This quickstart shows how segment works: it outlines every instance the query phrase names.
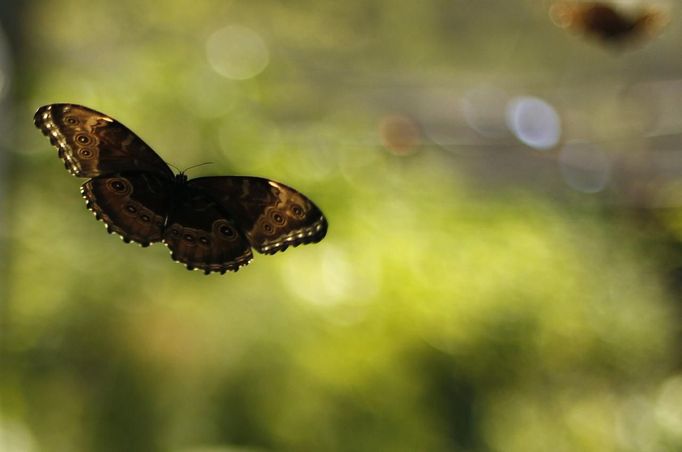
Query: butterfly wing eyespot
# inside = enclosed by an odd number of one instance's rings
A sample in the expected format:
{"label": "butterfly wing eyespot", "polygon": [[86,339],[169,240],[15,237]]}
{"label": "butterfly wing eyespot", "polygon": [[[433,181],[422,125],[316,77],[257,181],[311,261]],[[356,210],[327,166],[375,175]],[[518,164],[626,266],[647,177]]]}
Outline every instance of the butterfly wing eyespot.
{"label": "butterfly wing eyespot", "polygon": [[99,143],[98,142],[97,138],[91,135],[84,133],[79,133],[74,136],[74,139],[75,143],[81,146],[95,146]]}
{"label": "butterfly wing eyespot", "polygon": [[286,219],[279,211],[272,209],[269,213],[269,217],[272,222],[276,226],[280,227],[285,225],[287,221]]}
{"label": "butterfly wing eyespot", "polygon": [[98,155],[96,148],[78,148],[77,151],[77,155],[83,160],[90,160],[96,158]]}
{"label": "butterfly wing eyespot", "polygon": [[300,220],[305,218],[305,212],[303,208],[299,205],[294,203],[291,207],[291,212],[293,217]]}
{"label": "butterfly wing eyespot", "polygon": [[274,229],[273,225],[266,221],[262,221],[260,225],[259,229],[262,230],[265,235],[270,236],[274,235],[276,232],[275,227]]}
{"label": "butterfly wing eyespot", "polygon": [[220,240],[234,241],[239,239],[239,235],[235,228],[225,219],[221,219],[214,221],[211,228],[214,236]]}
{"label": "butterfly wing eyespot", "polygon": [[119,177],[113,177],[105,179],[105,186],[108,191],[115,194],[119,196],[128,196],[132,191],[132,185],[127,179]]}

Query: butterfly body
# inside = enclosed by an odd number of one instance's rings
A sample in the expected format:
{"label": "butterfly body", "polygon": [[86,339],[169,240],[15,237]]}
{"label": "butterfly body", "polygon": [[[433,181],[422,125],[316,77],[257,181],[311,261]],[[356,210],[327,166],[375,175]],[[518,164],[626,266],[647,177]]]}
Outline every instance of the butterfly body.
{"label": "butterfly body", "polygon": [[53,104],[39,108],[35,116],[35,123],[57,148],[66,168],[75,176],[91,178],[80,187],[87,206],[106,225],[109,232],[119,234],[124,241],[147,246],[152,243],[163,242],[170,248],[173,259],[183,263],[190,269],[201,269],[204,273],[234,271],[249,263],[253,257],[252,248],[261,253],[269,254],[302,244],[319,242],[326,234],[327,222],[321,211],[306,197],[292,188],[278,182],[256,177],[242,176],[222,176],[188,179],[184,173],[174,174],[162,159],[136,135],[120,123],[102,113],[74,104]]}

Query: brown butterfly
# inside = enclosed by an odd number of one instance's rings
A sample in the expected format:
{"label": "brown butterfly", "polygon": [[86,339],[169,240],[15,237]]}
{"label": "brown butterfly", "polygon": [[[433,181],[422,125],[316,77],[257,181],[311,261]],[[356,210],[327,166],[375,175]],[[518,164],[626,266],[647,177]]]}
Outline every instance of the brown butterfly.
{"label": "brown butterfly", "polygon": [[561,27],[574,31],[578,31],[601,40],[607,43],[618,44],[630,42],[637,39],[654,36],[667,23],[667,17],[662,11],[651,9],[643,9],[631,16],[624,13],[608,3],[594,2],[560,1],[551,7],[550,14],[554,22]]}
{"label": "brown butterfly", "polygon": [[253,257],[251,247],[262,254],[273,254],[290,246],[318,242],[324,238],[328,224],[320,209],[301,193],[281,183],[257,177],[233,176],[203,177],[189,180],[184,173],[174,174],[167,164],[136,135],[119,122],[108,116],[83,106],[72,104],[53,104],[40,107],[34,117],[35,124],[58,150],[58,155],[73,175],[90,179],[82,185],[81,191],[89,209],[106,224],[108,232],[120,234],[125,242],[136,242],[145,247],[152,243],[162,241],[169,247],[173,259],[185,264],[188,269],[201,269],[204,273],[234,271],[250,262]]}

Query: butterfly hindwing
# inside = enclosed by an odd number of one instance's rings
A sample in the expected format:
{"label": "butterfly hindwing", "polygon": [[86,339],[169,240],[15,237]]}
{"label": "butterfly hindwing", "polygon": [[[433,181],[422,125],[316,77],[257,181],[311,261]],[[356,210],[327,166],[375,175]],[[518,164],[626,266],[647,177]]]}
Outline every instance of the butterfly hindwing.
{"label": "butterfly hindwing", "polygon": [[168,180],[153,173],[122,173],[94,178],[83,184],[81,190],[89,209],[93,211],[98,219],[104,221],[109,232],[116,232],[126,241],[134,241],[145,246],[162,240],[165,227],[165,221],[171,202],[170,196],[172,187]]}
{"label": "butterfly hindwing", "polygon": [[205,196],[202,192],[194,190],[190,187],[185,187],[178,195],[173,210],[169,216],[164,241],[171,251],[173,259],[186,265],[188,269],[201,269],[207,274],[213,271],[223,273],[227,271],[237,271],[240,267],[248,264],[253,256],[249,242],[239,229],[214,200]]}
{"label": "butterfly hindwing", "polygon": [[51,104],[39,108],[34,117],[35,124],[50,140],[57,147],[59,156],[64,162],[66,168],[74,175],[80,177],[91,177],[127,171],[146,171],[160,174],[172,179],[173,173],[159,156],[136,135],[122,124],[108,116],[86,107],[73,104]]}
{"label": "butterfly hindwing", "polygon": [[221,177],[205,177],[189,180],[189,186],[203,191],[218,202],[222,209],[230,214],[240,229],[244,232],[252,247],[261,253],[270,254],[285,250],[289,246],[319,242],[325,236],[327,229],[327,221],[318,207],[308,198],[296,190],[281,183],[258,177],[225,176]]}

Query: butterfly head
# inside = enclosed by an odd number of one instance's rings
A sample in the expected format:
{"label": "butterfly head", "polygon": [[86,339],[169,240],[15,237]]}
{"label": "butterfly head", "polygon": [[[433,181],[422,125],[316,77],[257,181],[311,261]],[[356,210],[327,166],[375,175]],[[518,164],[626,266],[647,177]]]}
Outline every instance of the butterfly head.
{"label": "butterfly head", "polygon": [[181,172],[175,175],[175,180],[176,184],[183,185],[187,182],[188,178],[186,174],[183,172]]}
{"label": "butterfly head", "polygon": [[186,172],[191,169],[201,166],[209,164],[211,164],[214,162],[205,162],[200,164],[191,166],[183,170],[179,170],[178,168],[171,164],[169,164],[169,165],[178,170],[179,173],[175,175],[175,182],[178,184],[182,185],[186,183],[188,179],[186,175]]}

